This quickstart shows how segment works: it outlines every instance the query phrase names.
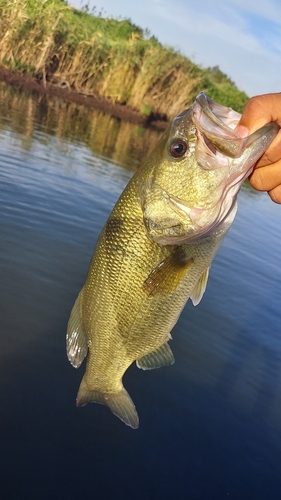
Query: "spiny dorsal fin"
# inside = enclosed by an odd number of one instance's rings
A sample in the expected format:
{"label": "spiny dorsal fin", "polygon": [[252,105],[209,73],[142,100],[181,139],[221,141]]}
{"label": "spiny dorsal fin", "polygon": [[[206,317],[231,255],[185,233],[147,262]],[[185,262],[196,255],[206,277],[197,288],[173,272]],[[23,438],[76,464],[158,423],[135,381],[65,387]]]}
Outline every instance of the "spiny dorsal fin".
{"label": "spiny dorsal fin", "polygon": [[66,339],[66,343],[67,355],[70,362],[75,368],[79,368],[83,360],[87,354],[88,349],[87,340],[86,334],[82,323],[81,314],[81,308],[80,304],[81,298],[80,294],[79,294],[72,309],[68,323]]}
{"label": "spiny dorsal fin", "polygon": [[198,305],[201,300],[204,293],[206,289],[209,273],[209,268],[210,270],[209,266],[203,273],[198,281],[191,294],[190,297],[192,301],[194,306]]}
{"label": "spiny dorsal fin", "polygon": [[183,247],[179,246],[167,257],[155,267],[143,284],[143,289],[147,295],[152,296],[156,295],[158,293],[169,293],[176,289],[185,274],[192,264],[194,259],[186,257]]}
{"label": "spiny dorsal fin", "polygon": [[170,347],[168,343],[165,343],[157,349],[135,361],[138,367],[144,370],[148,370],[157,368],[173,364],[175,361],[173,354]]}

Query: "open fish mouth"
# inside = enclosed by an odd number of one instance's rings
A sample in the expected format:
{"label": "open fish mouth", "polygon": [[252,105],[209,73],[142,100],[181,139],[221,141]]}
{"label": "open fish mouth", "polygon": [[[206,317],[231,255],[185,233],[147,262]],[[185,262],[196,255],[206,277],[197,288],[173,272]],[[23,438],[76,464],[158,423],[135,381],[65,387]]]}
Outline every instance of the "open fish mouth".
{"label": "open fish mouth", "polygon": [[274,122],[269,123],[250,135],[244,138],[239,135],[235,130],[235,128],[241,118],[241,114],[228,107],[222,105],[214,101],[201,91],[196,97],[195,102],[192,106],[193,110],[193,121],[197,129],[203,134],[216,150],[230,158],[240,158],[246,150],[252,146],[260,144],[260,148],[255,148],[255,156],[259,157],[264,148],[264,142],[268,140],[268,134],[275,136],[280,128],[278,124]]}
{"label": "open fish mouth", "polygon": [[196,127],[211,143],[216,150],[230,158],[238,158],[246,147],[247,137],[245,140],[235,132],[235,128],[241,116],[240,114],[229,108],[217,103],[201,92],[196,98],[194,105],[193,116],[193,120]]}

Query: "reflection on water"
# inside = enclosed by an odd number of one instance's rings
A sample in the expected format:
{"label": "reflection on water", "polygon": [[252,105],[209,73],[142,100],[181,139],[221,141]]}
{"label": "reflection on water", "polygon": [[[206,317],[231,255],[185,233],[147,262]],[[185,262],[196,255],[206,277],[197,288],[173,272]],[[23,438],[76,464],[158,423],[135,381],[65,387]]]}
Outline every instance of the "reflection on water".
{"label": "reflection on water", "polygon": [[30,148],[34,138],[45,144],[49,141],[49,135],[62,139],[70,140],[75,143],[81,142],[97,155],[102,155],[115,161],[132,170],[139,166],[152,150],[161,135],[159,131],[131,124],[98,111],[54,98],[32,94],[10,88],[0,82],[0,130],[5,128],[8,122],[13,130],[24,134],[22,145],[24,149]]}
{"label": "reflection on water", "polygon": [[189,302],[173,332],[172,348],[177,362],[173,366],[147,372],[131,367],[125,375],[125,385],[136,404],[140,417],[140,428],[137,432],[127,428],[104,407],[97,405],[76,409],[74,398],[83,373],[69,366],[65,353],[65,329],[70,309],[84,279],[97,237],[118,196],[140,162],[157,139],[155,131],[143,130],[139,136],[135,126],[55,100],[45,101],[6,89],[0,85],[0,159],[1,245],[0,249],[1,359],[0,369],[3,475],[4,497],[11,499],[64,498],[111,499],[117,496],[126,499],[209,499],[280,499],[281,432],[280,237],[280,207],[245,185],[241,191],[238,215],[213,264],[206,294],[197,308]]}

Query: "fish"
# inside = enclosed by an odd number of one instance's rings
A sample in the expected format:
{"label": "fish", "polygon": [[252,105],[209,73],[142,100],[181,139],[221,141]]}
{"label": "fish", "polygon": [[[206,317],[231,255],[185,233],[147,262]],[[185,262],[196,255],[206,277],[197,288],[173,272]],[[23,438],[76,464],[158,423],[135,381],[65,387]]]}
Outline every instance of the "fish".
{"label": "fish", "polygon": [[76,403],[79,407],[91,402],[104,404],[127,425],[134,429],[139,426],[139,417],[135,405],[123,385],[122,378],[129,366],[135,362],[140,369],[149,370],[174,364],[174,357],[170,345],[171,333],[188,299],[198,305],[206,289],[210,267],[223,239],[234,220],[237,209],[237,195],[243,182],[250,174],[255,164],[277,134],[279,127],[277,123],[271,122],[244,139],[234,130],[241,115],[233,110],[217,103],[201,91],[190,107],[175,117],[148,158],[132,177],[113,209],[98,239],[85,282],[73,306],[67,326],[66,345],[68,359],[74,368],[78,368],[86,357],[86,369],[78,391]]}

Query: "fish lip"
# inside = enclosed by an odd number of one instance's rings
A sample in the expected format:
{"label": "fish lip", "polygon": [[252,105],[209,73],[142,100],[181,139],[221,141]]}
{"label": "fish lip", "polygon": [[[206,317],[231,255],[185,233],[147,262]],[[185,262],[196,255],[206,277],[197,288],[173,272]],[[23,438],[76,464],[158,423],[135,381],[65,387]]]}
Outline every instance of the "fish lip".
{"label": "fish lip", "polygon": [[[160,245],[173,244],[177,241],[179,241],[186,238],[186,234],[182,229],[182,224],[178,223],[171,223],[171,219],[167,219],[166,225],[162,219],[160,224],[148,218],[144,218],[144,224],[150,238],[151,239]],[[191,230],[195,229],[192,226]]]}
{"label": "fish lip", "polygon": [[203,92],[200,92],[197,96],[193,105],[193,121],[197,129],[215,146],[217,150],[230,158],[236,158],[240,157],[244,150],[245,146],[245,141],[234,129],[238,122],[241,116],[240,114],[230,108],[217,103],[211,99]]}
{"label": "fish lip", "polygon": [[220,203],[220,201],[218,201],[208,208],[190,207],[178,201],[173,197],[170,196],[170,202],[174,205],[186,215],[187,215],[190,220],[192,224],[190,227],[193,231],[191,235],[186,234],[185,239],[189,241],[194,241],[192,240],[197,239],[202,236],[207,236],[217,225],[220,222],[219,217],[219,209],[218,214],[209,224],[205,224],[201,227],[196,220],[196,215],[197,217],[206,212],[210,211],[215,210]]}
{"label": "fish lip", "polygon": [[182,212],[186,215],[187,215],[189,219],[193,222],[193,220],[191,216],[191,211],[194,210],[198,211],[197,210],[201,213],[202,213],[204,209],[201,209],[197,207],[190,207],[182,202],[177,200],[175,197],[171,196],[169,196],[169,201],[175,206]]}

